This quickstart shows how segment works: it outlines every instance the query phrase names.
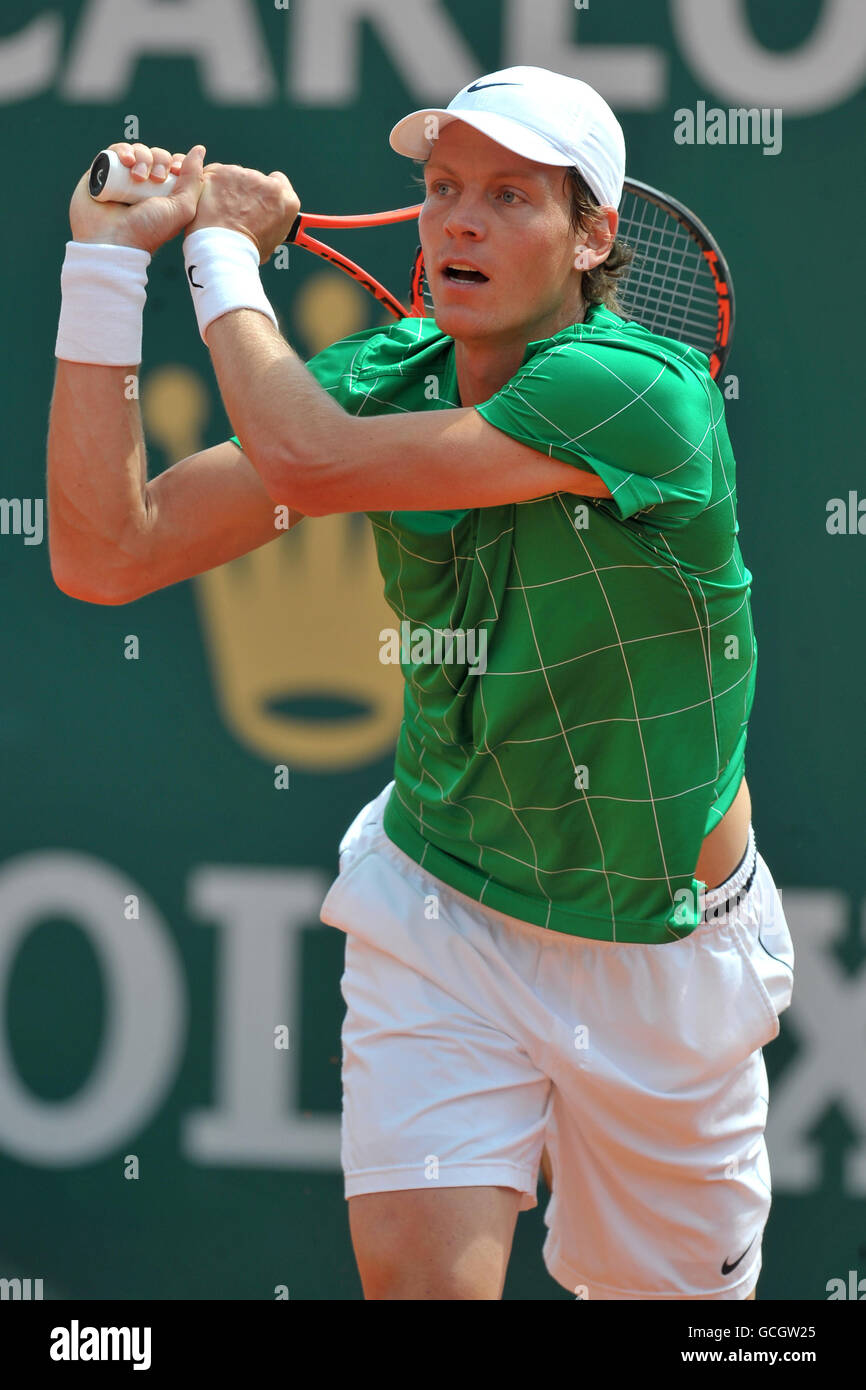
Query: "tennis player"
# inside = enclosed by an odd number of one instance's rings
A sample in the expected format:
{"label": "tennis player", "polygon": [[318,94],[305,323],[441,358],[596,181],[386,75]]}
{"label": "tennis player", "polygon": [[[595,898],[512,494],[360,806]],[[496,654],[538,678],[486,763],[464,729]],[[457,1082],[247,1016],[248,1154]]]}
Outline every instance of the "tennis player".
{"label": "tennis player", "polygon": [[[182,156],[140,145],[113,146],[137,179],[180,173],[175,193],[127,208],[93,203],[82,178],[71,205],[49,443],[51,570],[64,592],[95,603],[125,603],[273,540],[275,503],[299,517],[364,510],[372,521],[387,600],[412,640],[402,654],[406,702],[392,780],[349,826],[321,919],[345,932],[342,1158],[354,1249],[367,1299],[499,1299],[519,1211],[534,1207],[543,1150],[552,1164],[544,1259],[554,1279],[582,1299],[740,1299],[754,1297],[771,1191],[764,1136],[769,1092],[763,1055],[791,998],[793,952],[779,897],[753,832],[744,754],[757,667],[749,582],[737,538],[735,468],[720,396],[702,353],[622,320],[615,285],[628,257],[615,236],[625,162],[623,133],[608,105],[581,81],[519,66],[478,78],[442,109],[410,113],[390,132],[393,149],[423,164],[426,194],[419,227],[437,315],[353,334],[304,365],[280,334],[257,271],[290,230],[300,204],[285,175],[204,163],[201,145]],[[149,482],[138,405],[121,386],[138,362],[149,256],[182,228],[189,287],[236,438],[183,460]]]}

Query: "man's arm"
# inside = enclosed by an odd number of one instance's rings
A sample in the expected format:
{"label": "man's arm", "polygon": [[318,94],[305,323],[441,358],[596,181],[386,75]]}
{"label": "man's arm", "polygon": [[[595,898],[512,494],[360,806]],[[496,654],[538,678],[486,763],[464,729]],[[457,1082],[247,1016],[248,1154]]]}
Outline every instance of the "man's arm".
{"label": "man's arm", "polygon": [[[122,604],[225,563],[284,534],[275,529],[275,506],[249,459],[230,441],[183,459],[149,482],[138,400],[126,400],[125,381],[137,368],[100,366],[59,360],[49,423],[47,482],[50,559],[53,577],[63,593],[96,604]],[[288,521],[293,526],[302,516],[296,510]]]}
{"label": "man's arm", "polygon": [[313,516],[339,512],[389,510],[434,510],[491,506],[541,497],[557,491],[597,498],[612,496],[597,474],[563,463],[511,438],[485,421],[473,408],[361,418],[350,416],[327,395],[267,318],[254,310],[238,309],[215,319],[207,329],[207,343],[229,417],[271,498]]}
{"label": "man's arm", "polygon": [[[130,350],[129,366],[99,365],[99,356],[91,356],[94,325],[100,332],[100,349],[106,349],[106,322],[100,322],[95,296],[89,305],[77,305],[78,320],[57,338],[77,351],[59,352],[48,434],[47,481],[50,562],[55,583],[70,596],[100,604],[124,603],[223,563],[277,537],[274,506],[250,461],[229,441],[185,459],[148,483],[146,452],[138,401],[128,387],[139,375],[136,345],[127,325],[119,341]],[[104,249],[102,275],[113,276],[112,247],[152,254],[192,220],[204,182],[204,146],[194,146],[186,155],[124,142],[111,147],[128,169],[141,162],[143,180],[164,181],[168,167],[178,175],[174,193],[128,206],[93,201],[88,192],[88,172],[82,173],[70,203],[70,226],[75,243],[94,243]],[[120,348],[107,359],[124,361]]]}

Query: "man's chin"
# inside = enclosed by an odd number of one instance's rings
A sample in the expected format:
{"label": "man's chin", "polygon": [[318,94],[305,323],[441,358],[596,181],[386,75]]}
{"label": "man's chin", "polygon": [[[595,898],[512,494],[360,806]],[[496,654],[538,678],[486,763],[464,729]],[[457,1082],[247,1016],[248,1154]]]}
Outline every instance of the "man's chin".
{"label": "man's chin", "polygon": [[434,304],[434,318],[441,331],[456,339],[487,338],[496,338],[513,333],[517,325],[510,325],[503,320],[504,316],[479,306],[441,303]]}

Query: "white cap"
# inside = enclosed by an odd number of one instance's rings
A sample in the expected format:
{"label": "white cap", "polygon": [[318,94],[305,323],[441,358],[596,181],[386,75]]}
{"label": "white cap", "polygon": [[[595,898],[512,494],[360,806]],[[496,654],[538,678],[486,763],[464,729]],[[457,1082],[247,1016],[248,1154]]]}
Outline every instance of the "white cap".
{"label": "white cap", "polygon": [[446,108],[430,108],[409,114],[396,124],[390,134],[390,145],[400,154],[426,161],[440,130],[454,120],[461,120],[513,152],[539,163],[566,167],[576,166],[601,205],[619,208],[625,172],[625,144],[622,129],[611,108],[594,89],[582,81],[536,67],[519,65],[480,77],[457,94]]}

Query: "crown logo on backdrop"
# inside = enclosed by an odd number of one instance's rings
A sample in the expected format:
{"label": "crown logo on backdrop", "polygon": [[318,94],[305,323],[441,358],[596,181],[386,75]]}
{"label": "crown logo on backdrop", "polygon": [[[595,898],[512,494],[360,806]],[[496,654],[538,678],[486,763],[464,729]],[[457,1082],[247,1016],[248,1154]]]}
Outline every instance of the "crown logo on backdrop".
{"label": "crown logo on backdrop", "polygon": [[[288,534],[195,579],[197,602],[221,715],[236,738],[268,761],[310,771],[336,771],[373,761],[394,746],[402,713],[403,687],[399,669],[379,661],[381,629],[393,625],[394,615],[385,602],[370,525],[363,516],[342,514],[305,519]],[[141,394],[145,432],[173,462],[202,448],[210,410],[207,390],[197,371],[166,363],[148,372]],[[308,278],[295,301],[305,339],[317,350],[333,339],[336,318],[343,337],[361,327],[342,286],[353,296],[362,292],[329,271]]]}
{"label": "crown logo on backdrop", "polygon": [[[379,631],[394,619],[382,596],[382,584],[369,525],[360,517],[340,515],[306,519],[285,537],[198,578],[197,587],[200,610],[223,715],[240,739],[269,760],[311,770],[339,770],[381,757],[395,742],[401,716],[403,692],[400,672],[379,662]],[[333,712],[328,718],[314,715],[316,703]]]}

